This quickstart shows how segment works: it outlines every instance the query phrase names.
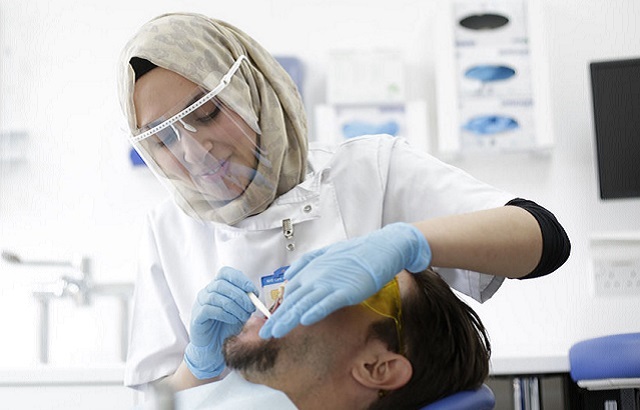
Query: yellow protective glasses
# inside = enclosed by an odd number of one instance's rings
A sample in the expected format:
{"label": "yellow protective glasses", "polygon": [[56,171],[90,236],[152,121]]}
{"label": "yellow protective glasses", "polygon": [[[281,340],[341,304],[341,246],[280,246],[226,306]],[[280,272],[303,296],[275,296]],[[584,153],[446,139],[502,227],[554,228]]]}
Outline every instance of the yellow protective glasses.
{"label": "yellow protective glasses", "polygon": [[377,293],[360,303],[362,305],[380,315],[394,320],[396,328],[400,354],[404,354],[402,332],[402,311],[400,291],[398,282],[396,276],[393,279],[380,289]]}

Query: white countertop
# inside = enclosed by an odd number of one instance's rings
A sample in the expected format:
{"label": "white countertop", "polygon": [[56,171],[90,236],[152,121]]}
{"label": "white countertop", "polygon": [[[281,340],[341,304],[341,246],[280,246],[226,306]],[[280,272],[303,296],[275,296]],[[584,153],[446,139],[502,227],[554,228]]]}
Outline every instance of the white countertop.
{"label": "white countertop", "polygon": [[123,385],[124,364],[110,364],[108,365],[93,365],[84,367],[78,366],[40,365],[26,367],[0,368],[0,386],[37,385]]}
{"label": "white countertop", "polygon": [[558,354],[556,355],[522,357],[518,357],[498,356],[491,359],[490,375],[494,376],[509,375],[534,375],[560,373],[568,373],[570,370],[570,364],[568,354]]}
{"label": "white countertop", "polygon": [[[80,384],[94,385],[98,384],[119,385],[123,384],[124,364],[112,364],[108,365],[93,365],[85,367],[77,366],[41,365],[26,367],[0,368],[0,386],[15,385],[59,385]],[[570,369],[569,360],[567,355],[524,357],[492,357],[491,362],[490,375],[494,376],[517,375],[528,375],[562,373],[568,373]]]}

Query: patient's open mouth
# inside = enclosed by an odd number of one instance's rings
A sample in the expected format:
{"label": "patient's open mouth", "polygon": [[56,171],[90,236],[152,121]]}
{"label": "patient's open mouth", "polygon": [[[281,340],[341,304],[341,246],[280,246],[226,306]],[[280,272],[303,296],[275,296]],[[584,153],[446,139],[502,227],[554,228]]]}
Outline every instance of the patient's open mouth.
{"label": "patient's open mouth", "polygon": [[273,304],[269,309],[269,312],[273,314],[281,304],[283,299],[283,289],[280,293],[279,297],[277,298]]}

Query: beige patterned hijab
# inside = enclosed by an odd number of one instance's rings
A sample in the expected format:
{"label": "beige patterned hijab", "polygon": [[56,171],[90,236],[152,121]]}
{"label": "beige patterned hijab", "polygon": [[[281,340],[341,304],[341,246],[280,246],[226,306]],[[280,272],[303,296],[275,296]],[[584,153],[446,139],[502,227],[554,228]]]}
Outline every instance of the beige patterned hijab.
{"label": "beige patterned hijab", "polygon": [[304,179],[306,170],[307,146],[307,128],[306,117],[302,101],[294,83],[277,61],[258,43],[243,32],[227,23],[196,14],[180,13],[161,15],[142,26],[122,51],[118,70],[118,88],[121,107],[127,119],[132,136],[139,133],[133,101],[135,74],[130,64],[131,57],[143,58],[156,65],[175,72],[206,89],[212,89],[237,58],[243,54],[248,57],[250,64],[242,64],[237,74],[244,80],[230,85],[234,101],[223,101],[252,127],[260,132],[260,150],[266,153],[269,166],[256,171],[267,180],[260,183],[252,181],[243,194],[230,202],[214,207],[195,192],[175,191],[174,199],[185,212],[194,218],[224,223],[232,225],[251,215],[262,212],[280,195],[290,190]]}

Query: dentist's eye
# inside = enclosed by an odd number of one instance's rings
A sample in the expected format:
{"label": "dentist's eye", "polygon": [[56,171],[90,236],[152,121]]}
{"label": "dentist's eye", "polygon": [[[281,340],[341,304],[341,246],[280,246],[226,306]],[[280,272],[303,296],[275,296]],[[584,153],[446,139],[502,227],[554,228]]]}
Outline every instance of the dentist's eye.
{"label": "dentist's eye", "polygon": [[156,134],[158,141],[158,145],[161,145],[169,147],[175,144],[179,140],[177,134],[172,127],[168,127]]}
{"label": "dentist's eye", "polygon": [[200,123],[206,124],[216,119],[216,118],[220,112],[220,108],[216,106],[212,111],[206,114],[197,117],[196,120]]}
{"label": "dentist's eye", "polygon": [[169,128],[160,131],[148,139],[151,149],[169,148],[177,142],[178,140],[176,133],[169,127]]}

